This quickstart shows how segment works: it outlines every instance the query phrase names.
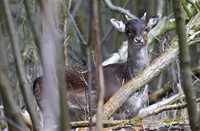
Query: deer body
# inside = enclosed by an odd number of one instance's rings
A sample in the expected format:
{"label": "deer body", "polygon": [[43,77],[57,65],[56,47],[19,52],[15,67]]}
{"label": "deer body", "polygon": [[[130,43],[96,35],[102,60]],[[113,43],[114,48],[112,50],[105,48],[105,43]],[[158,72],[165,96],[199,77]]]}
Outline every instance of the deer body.
{"label": "deer body", "polygon": [[[126,25],[119,21],[111,18],[111,22],[115,28],[122,32],[126,34],[128,38],[128,55],[127,62],[123,62],[119,63],[111,64],[103,67],[104,73],[105,82],[106,90],[104,100],[107,101],[121,86],[124,80],[126,82],[130,80],[148,65],[148,52],[146,42],[147,44],[147,34],[149,30],[155,26],[158,22],[158,17],[151,18],[147,24],[146,19],[146,14],[140,19],[129,20]],[[66,80],[68,85],[66,89],[67,91],[67,97],[68,101],[67,101],[69,108],[71,121],[75,121],[85,119],[85,112],[87,112],[87,103],[85,93],[86,84],[87,76],[87,71],[82,72],[68,67],[66,67]],[[136,110],[137,105],[135,105],[136,96],[133,95],[122,107],[123,112],[125,113],[125,117],[119,117],[124,118],[129,118],[133,117],[133,115],[137,114],[139,107]],[[36,99],[40,106],[42,107],[42,101],[41,97],[42,87],[42,77],[38,77],[34,82],[33,88]],[[92,91],[92,98],[93,112],[96,112],[97,104],[97,94],[98,94],[95,83],[96,79],[94,74],[93,76]],[[95,74],[95,68],[92,72]]]}

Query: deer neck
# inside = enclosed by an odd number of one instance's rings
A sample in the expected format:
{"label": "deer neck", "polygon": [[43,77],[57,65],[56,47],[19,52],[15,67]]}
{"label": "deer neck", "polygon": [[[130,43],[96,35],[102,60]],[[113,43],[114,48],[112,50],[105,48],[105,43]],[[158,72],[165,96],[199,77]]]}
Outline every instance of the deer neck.
{"label": "deer neck", "polygon": [[133,42],[135,41],[133,40],[128,40],[128,55],[126,67],[125,80],[128,81],[134,77],[136,75],[148,65],[148,52],[147,47],[146,45],[142,47],[135,47],[135,44],[138,44]]}

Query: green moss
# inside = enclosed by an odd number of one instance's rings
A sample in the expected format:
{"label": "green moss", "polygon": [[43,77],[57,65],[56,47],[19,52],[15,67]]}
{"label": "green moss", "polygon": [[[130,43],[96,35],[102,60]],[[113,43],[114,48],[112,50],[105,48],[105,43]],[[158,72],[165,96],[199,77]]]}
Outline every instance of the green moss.
{"label": "green moss", "polygon": [[0,123],[0,130],[4,130],[6,128],[6,124]]}
{"label": "green moss", "polygon": [[178,45],[178,37],[176,37],[178,36],[174,37],[172,41],[170,43],[173,48],[176,48]]}
{"label": "green moss", "polygon": [[200,30],[200,27],[198,26],[193,26],[192,29],[193,30],[196,32]]}
{"label": "green moss", "polygon": [[178,118],[176,119],[169,119],[163,120],[163,123],[168,124],[176,122],[174,123],[178,123],[182,120]]}
{"label": "green moss", "polygon": [[137,125],[141,125],[142,121],[141,123],[141,119],[137,118],[133,121],[129,121],[128,124],[129,125],[136,126]]}

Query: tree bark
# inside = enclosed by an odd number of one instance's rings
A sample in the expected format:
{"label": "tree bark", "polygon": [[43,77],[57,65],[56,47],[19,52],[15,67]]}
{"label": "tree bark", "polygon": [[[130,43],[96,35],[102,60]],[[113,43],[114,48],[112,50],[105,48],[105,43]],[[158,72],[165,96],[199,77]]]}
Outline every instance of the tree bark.
{"label": "tree bark", "polygon": [[[51,36],[52,39],[49,40],[53,41],[52,46],[50,43],[49,46],[55,47],[55,52],[52,52],[55,57],[54,60],[56,64],[55,63],[57,81],[58,85],[59,99],[59,109],[60,113],[59,116],[59,120],[58,124],[59,126],[59,130],[65,131],[70,129],[68,122],[69,124],[68,110],[66,102],[67,95],[66,94],[66,88],[65,73],[64,55],[63,48],[61,44],[61,37],[59,33],[59,20],[58,15],[59,3],[56,1],[52,1],[46,0],[48,1],[41,1],[43,2],[42,7],[43,7],[44,21],[43,26],[44,24],[44,29],[47,29],[43,32],[44,34],[44,36]],[[48,56],[46,56],[45,54],[46,60]],[[44,52],[46,49],[43,48]]]}

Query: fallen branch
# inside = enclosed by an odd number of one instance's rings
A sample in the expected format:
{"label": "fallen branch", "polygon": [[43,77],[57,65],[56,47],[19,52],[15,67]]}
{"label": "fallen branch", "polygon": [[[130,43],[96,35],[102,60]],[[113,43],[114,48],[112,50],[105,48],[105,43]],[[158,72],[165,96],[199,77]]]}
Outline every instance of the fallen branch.
{"label": "fallen branch", "polygon": [[151,112],[157,109],[157,108],[162,107],[167,105],[172,104],[179,100],[180,98],[184,97],[183,93],[178,93],[180,94],[177,94],[168,98],[163,100],[163,101],[158,102],[145,108],[144,108],[139,111],[138,115],[143,114],[147,112]]}
{"label": "fallen branch", "polygon": [[[141,120],[148,117],[152,115],[155,115],[164,111],[170,110],[181,109],[185,108],[187,104],[188,103],[177,103],[179,104],[168,105],[157,108],[157,109],[146,112],[144,112],[144,113],[139,115],[135,118],[132,120],[138,119],[136,120],[140,119]],[[196,102],[199,103],[200,102],[200,98],[196,99]]]}
{"label": "fallen branch", "polygon": [[[108,120],[104,120],[106,121],[103,121],[103,126],[105,127],[109,127],[118,125],[123,123],[126,124],[130,121],[128,120],[116,120],[112,121]],[[78,127],[88,127],[90,123],[88,122],[90,121],[79,121],[77,122],[70,122],[70,126],[73,128]],[[95,126],[96,122],[93,122],[93,126]]]}

